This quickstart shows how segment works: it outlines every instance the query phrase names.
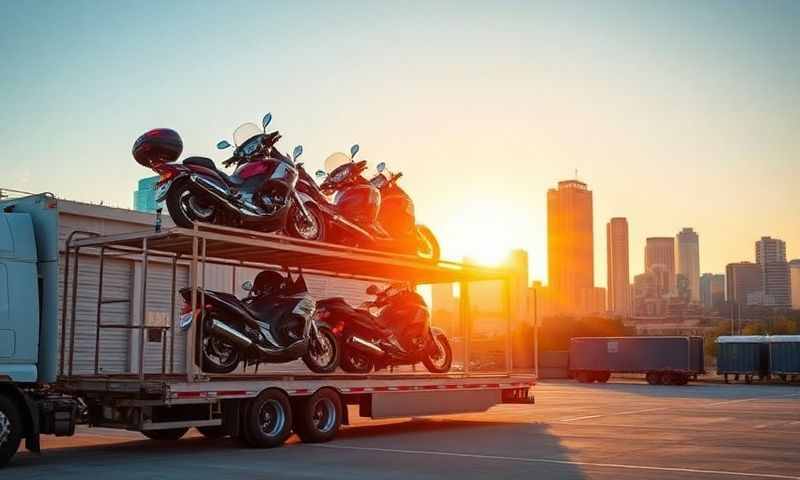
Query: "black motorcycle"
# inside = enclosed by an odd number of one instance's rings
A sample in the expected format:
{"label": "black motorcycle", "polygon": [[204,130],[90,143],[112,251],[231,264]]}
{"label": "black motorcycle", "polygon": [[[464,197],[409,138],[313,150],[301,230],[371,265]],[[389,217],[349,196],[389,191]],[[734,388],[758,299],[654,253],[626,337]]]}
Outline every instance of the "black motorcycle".
{"label": "black motorcycle", "polygon": [[229,373],[235,370],[242,360],[248,365],[259,363],[285,363],[301,358],[311,371],[318,373],[329,373],[334,371],[338,365],[340,353],[335,335],[328,326],[317,321],[315,301],[308,293],[302,275],[295,282],[275,271],[263,271],[258,274],[253,283],[247,282],[241,287],[248,291],[248,296],[241,300],[232,294],[207,290],[198,290],[197,311],[191,312],[192,288],[184,288],[180,292],[185,302],[180,320],[180,329],[187,331],[196,317],[203,321],[202,338],[200,328],[196,329],[197,360],[203,371],[210,373]]}
{"label": "black motorcycle", "polygon": [[[367,289],[367,293],[376,296],[374,301],[365,303],[359,308],[352,307],[340,297],[322,300],[317,303],[317,313],[330,326],[341,345],[340,367],[348,373],[369,373],[373,368],[379,370],[388,366],[421,363],[432,373],[447,373],[452,365],[453,354],[448,338],[442,330],[430,325],[430,312],[423,298],[415,291],[402,284],[392,284],[381,292],[374,284]],[[381,309],[378,315],[372,315],[370,308]]]}
{"label": "black motorcycle", "polygon": [[[236,129],[233,137],[236,147],[231,157],[223,162],[224,167],[236,166],[233,176],[218,169],[211,158],[194,156],[184,159],[182,163],[176,162],[182,152],[183,144],[178,132],[168,129],[157,129],[149,131],[136,140],[132,153],[138,163],[152,169],[161,176],[156,186],[156,202],[165,201],[171,218],[179,227],[192,228],[194,221],[246,228],[268,232],[284,230],[289,209],[293,202],[297,172],[291,158],[280,153],[274,146],[282,136],[278,131],[267,133],[266,129],[273,117],[268,113],[263,119],[261,128],[252,123],[245,123]],[[224,140],[216,145],[223,150],[232,146]]]}
{"label": "black motorcycle", "polygon": [[327,172],[320,170],[315,175],[324,179],[319,187],[301,165],[297,166],[299,178],[296,187],[299,205],[304,205],[308,215],[302,218],[317,218],[316,224],[322,224],[322,230],[313,230],[316,238],[298,237],[316,240],[322,240],[365,248],[414,255],[438,261],[440,254],[439,244],[430,230],[426,226],[416,224],[413,203],[410,197],[396,184],[402,173],[393,174],[386,172],[384,163],[379,165],[379,173],[370,181],[362,175],[366,169],[366,161],[354,162],[353,158],[358,151],[358,145],[353,145],[350,156],[343,153],[334,153],[325,162]]}

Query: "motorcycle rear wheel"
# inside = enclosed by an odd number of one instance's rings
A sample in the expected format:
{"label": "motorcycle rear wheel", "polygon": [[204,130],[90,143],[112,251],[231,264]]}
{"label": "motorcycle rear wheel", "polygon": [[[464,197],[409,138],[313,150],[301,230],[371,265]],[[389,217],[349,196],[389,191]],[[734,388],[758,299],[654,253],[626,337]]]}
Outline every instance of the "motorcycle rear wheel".
{"label": "motorcycle rear wheel", "polygon": [[201,367],[203,372],[217,374],[225,374],[233,372],[238,366],[241,360],[241,356],[239,350],[233,345],[229,344],[223,340],[213,336],[206,335],[204,341],[199,343],[201,346]]}
{"label": "motorcycle rear wheel", "polygon": [[373,360],[366,354],[351,348],[345,348],[342,354],[341,362],[340,363],[342,370],[348,373],[367,374],[371,372],[374,366]]}
{"label": "motorcycle rear wheel", "polygon": [[441,256],[441,252],[439,243],[432,231],[424,225],[417,225],[416,227],[418,243],[417,253],[421,258],[429,259],[433,262],[438,262]]}
{"label": "motorcycle rear wheel", "polygon": [[192,228],[195,221],[209,223],[214,223],[216,215],[216,207],[213,205],[206,206],[190,188],[188,180],[180,180],[171,186],[167,194],[166,201],[167,209],[172,220],[179,227],[188,228]]}
{"label": "motorcycle rear wheel", "polygon": [[436,357],[432,358],[430,354],[426,354],[422,361],[426,368],[432,373],[447,373],[451,368],[453,357],[452,349],[448,339],[444,334],[432,334],[433,340],[437,345]]}

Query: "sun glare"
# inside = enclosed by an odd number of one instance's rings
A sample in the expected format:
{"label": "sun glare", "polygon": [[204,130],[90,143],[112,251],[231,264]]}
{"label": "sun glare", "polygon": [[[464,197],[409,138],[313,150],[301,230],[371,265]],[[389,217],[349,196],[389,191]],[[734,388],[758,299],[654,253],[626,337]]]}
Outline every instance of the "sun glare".
{"label": "sun glare", "polygon": [[498,265],[503,263],[508,257],[510,250],[521,245],[520,239],[516,238],[518,217],[507,205],[502,205],[497,202],[488,202],[483,201],[467,203],[460,212],[450,217],[445,225],[440,228],[441,243],[445,248],[444,256],[457,260],[467,257],[476,262],[483,265]]}

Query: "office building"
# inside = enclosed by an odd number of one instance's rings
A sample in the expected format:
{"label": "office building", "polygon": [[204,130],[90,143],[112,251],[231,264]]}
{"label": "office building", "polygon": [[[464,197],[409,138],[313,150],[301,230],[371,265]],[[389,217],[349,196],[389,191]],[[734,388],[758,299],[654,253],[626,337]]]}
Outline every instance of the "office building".
{"label": "office building", "polygon": [[153,176],[138,180],[138,188],[133,195],[133,206],[136,211],[147,213],[155,213],[157,209],[163,207],[162,203],[157,203],[155,199],[156,194],[155,187],[160,177],[158,176]]}
{"label": "office building", "polygon": [[631,306],[630,297],[629,252],[628,224],[626,219],[618,217],[610,220],[606,226],[607,258],[607,284],[608,296],[607,303],[608,311],[615,315],[624,316],[629,315]]}
{"label": "office building", "polygon": [[740,305],[747,305],[747,298],[749,294],[762,291],[762,272],[759,264],[750,262],[729,263],[726,267],[726,297],[728,302]]}
{"label": "office building", "polygon": [[684,228],[676,236],[675,242],[676,250],[676,273],[683,276],[688,283],[689,301],[693,303],[700,303],[700,284],[699,239],[697,233],[691,228]]}
{"label": "office building", "polygon": [[585,183],[575,180],[559,181],[557,189],[550,189],[547,194],[548,236],[548,267],[549,287],[552,291],[554,301],[559,312],[564,314],[582,313],[582,298],[586,291],[594,288],[593,229],[593,206],[592,193]]}
{"label": "office building", "polygon": [[800,259],[796,259],[789,262],[790,272],[791,305],[793,309],[800,310]]}
{"label": "office building", "polygon": [[786,246],[784,241],[766,236],[755,243],[756,261],[761,266],[763,295],[763,305],[783,307],[791,306],[790,289],[790,277],[789,266],[786,260]]}
{"label": "office building", "polygon": [[700,286],[700,301],[703,307],[707,309],[718,309],[725,301],[725,275],[721,274],[703,273],[700,278],[699,282]]}
{"label": "office building", "polygon": [[676,288],[675,265],[675,239],[671,237],[651,237],[646,239],[645,254],[645,271],[653,271],[656,266],[660,266],[659,270],[666,276],[666,288],[667,292],[673,292]]}

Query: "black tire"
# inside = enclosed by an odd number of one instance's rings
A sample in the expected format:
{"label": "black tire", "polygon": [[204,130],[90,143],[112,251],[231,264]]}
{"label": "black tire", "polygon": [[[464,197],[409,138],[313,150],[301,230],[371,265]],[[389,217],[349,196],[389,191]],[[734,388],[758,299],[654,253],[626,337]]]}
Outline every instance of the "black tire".
{"label": "black tire", "polygon": [[658,372],[647,372],[646,377],[648,384],[653,385],[657,385],[662,383],[662,375]]}
{"label": "black tire", "polygon": [[146,437],[152,440],[163,441],[176,441],[183,437],[188,431],[188,427],[156,430],[143,430],[141,433]]}
{"label": "black tire", "polygon": [[593,381],[593,377],[591,373],[592,372],[582,371],[578,371],[575,376],[578,382],[581,383],[592,383]]}
{"label": "black tire", "polygon": [[745,375],[745,383],[748,384],[752,384],[752,376],[750,375]]}
{"label": "black tire", "polygon": [[434,262],[438,262],[441,255],[440,245],[437,239],[431,230],[426,225],[416,225],[418,239],[422,248],[418,248],[418,255],[424,258],[429,259]]}
{"label": "black tire", "polygon": [[243,439],[250,446],[254,448],[272,448],[282,445],[290,435],[292,430],[292,410],[288,396],[282,391],[275,389],[267,389],[248,402],[244,411]]}
{"label": "black tire", "polygon": [[167,209],[172,220],[178,227],[189,228],[193,228],[193,222],[198,221],[208,223],[213,223],[216,216],[216,210],[212,207],[214,211],[209,215],[205,216],[194,213],[192,209],[185,203],[198,197],[190,190],[189,179],[182,179],[175,182],[170,188],[167,194],[166,200]]}
{"label": "black tire", "polygon": [[344,348],[341,356],[340,365],[343,371],[348,373],[363,374],[367,374],[371,372],[374,366],[374,362],[371,357],[364,353],[352,348]]}
{"label": "black tire", "polygon": [[318,331],[325,346],[318,345],[316,339],[312,337],[309,343],[308,351],[302,357],[303,361],[312,372],[322,374],[333,373],[339,365],[341,354],[341,346],[338,338],[328,327],[322,326],[318,326]]}
{"label": "black tire", "polygon": [[204,427],[196,427],[197,431],[202,434],[205,438],[212,439],[218,439],[228,436],[222,426],[206,426]]}
{"label": "black tire", "polygon": [[320,209],[310,203],[306,203],[305,208],[313,219],[316,227],[315,231],[312,226],[304,226],[310,229],[304,231],[298,223],[304,221],[301,211],[293,204],[288,213],[286,221],[286,232],[290,237],[311,241],[326,241],[326,224],[325,219]]}
{"label": "black tire", "polygon": [[[237,369],[241,360],[241,353],[238,348],[222,339],[208,335],[207,325],[204,329],[205,339],[200,341],[200,333],[198,328],[197,336],[199,348],[199,355],[201,359],[200,365],[203,372],[215,374],[225,374],[230,373]],[[222,353],[227,354],[224,361],[220,361],[212,358],[212,355],[219,358]]]}
{"label": "black tire", "polygon": [[19,407],[10,398],[0,395],[0,468],[9,463],[18,450],[23,434],[23,422]]}
{"label": "black tire", "polygon": [[730,383],[728,376],[728,374],[724,374],[724,383],[728,384],[729,383]]}
{"label": "black tire", "polygon": [[297,408],[294,413],[294,430],[304,443],[318,443],[331,441],[339,430],[342,423],[343,407],[341,400],[337,392],[328,388],[322,388],[308,398],[301,399],[296,403]]}
{"label": "black tire", "polygon": [[436,332],[431,332],[432,339],[437,345],[437,359],[431,358],[430,354],[425,355],[422,360],[423,364],[430,373],[446,373],[451,369],[453,358],[453,353],[448,339],[444,333]]}
{"label": "black tire", "polygon": [[595,372],[594,376],[594,380],[598,382],[599,383],[607,383],[610,378],[611,374],[610,372],[606,371],[602,371],[600,372]]}

